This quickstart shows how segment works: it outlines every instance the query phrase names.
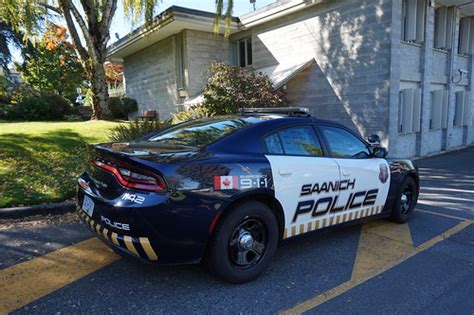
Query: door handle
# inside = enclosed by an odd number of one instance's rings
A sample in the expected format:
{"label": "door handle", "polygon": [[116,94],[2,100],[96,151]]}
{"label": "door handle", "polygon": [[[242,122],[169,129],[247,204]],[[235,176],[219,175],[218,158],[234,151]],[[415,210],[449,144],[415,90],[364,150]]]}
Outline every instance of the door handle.
{"label": "door handle", "polygon": [[343,176],[345,177],[349,177],[351,175],[351,171],[347,170],[343,170],[342,173]]}
{"label": "door handle", "polygon": [[279,174],[283,176],[288,176],[292,174],[292,172],[288,170],[279,170]]}

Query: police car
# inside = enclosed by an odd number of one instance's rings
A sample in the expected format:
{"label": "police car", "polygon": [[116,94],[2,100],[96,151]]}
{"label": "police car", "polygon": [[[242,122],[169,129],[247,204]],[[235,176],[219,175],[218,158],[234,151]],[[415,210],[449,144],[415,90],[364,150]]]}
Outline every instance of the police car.
{"label": "police car", "polygon": [[310,117],[303,108],[274,109],[270,113],[257,109],[237,115],[205,118],[178,124],[129,143],[108,143],[95,146],[88,168],[78,179],[78,210],[85,223],[105,242],[119,253],[162,264],[194,263],[205,261],[212,273],[229,282],[240,283],[252,280],[259,276],[271,262],[280,240],[338,225],[360,222],[369,218],[390,218],[397,222],[406,222],[416,205],[419,189],[418,167],[410,160],[385,158],[387,151],[375,142],[381,141],[375,134],[366,141],[351,130],[338,123]]}

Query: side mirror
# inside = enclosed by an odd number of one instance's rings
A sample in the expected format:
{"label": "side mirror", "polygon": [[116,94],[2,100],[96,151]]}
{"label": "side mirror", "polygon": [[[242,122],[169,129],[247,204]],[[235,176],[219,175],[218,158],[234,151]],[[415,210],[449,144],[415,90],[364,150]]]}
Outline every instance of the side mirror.
{"label": "side mirror", "polygon": [[376,158],[385,158],[388,152],[387,149],[386,149],[382,147],[374,147],[372,150],[372,156]]}
{"label": "side mirror", "polygon": [[369,144],[374,145],[379,145],[381,141],[380,137],[376,134],[371,134],[373,135],[370,135],[367,139],[369,143]]}

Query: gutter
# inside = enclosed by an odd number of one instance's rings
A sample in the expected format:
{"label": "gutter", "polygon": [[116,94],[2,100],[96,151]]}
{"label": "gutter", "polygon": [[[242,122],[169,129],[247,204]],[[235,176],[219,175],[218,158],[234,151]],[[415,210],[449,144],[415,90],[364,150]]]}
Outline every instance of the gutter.
{"label": "gutter", "polygon": [[248,13],[240,17],[241,22],[244,28],[249,28],[269,21],[280,17],[285,16],[317,4],[324,2],[324,0],[292,0],[288,1],[280,1],[276,3],[265,6],[254,12]]}

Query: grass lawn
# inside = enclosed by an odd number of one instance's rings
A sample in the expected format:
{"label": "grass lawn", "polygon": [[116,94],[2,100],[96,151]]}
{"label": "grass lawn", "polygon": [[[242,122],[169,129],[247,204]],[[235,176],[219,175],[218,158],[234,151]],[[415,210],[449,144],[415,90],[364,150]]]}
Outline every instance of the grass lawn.
{"label": "grass lawn", "polygon": [[86,144],[101,142],[107,141],[108,132],[118,123],[102,121],[88,121],[81,122],[0,122],[0,207],[40,204],[48,202],[58,202],[74,197],[76,185],[75,180],[83,169],[86,162]]}

